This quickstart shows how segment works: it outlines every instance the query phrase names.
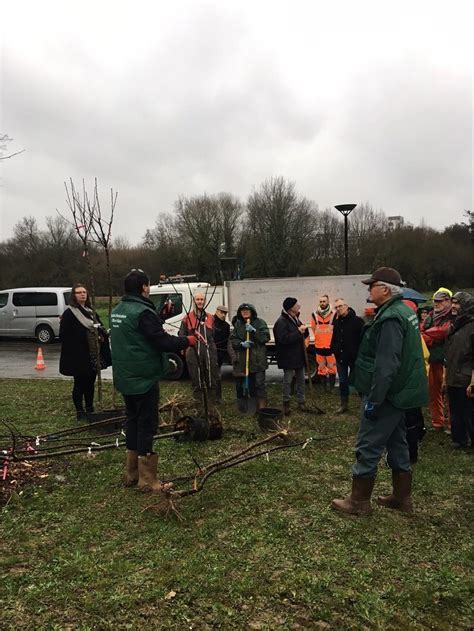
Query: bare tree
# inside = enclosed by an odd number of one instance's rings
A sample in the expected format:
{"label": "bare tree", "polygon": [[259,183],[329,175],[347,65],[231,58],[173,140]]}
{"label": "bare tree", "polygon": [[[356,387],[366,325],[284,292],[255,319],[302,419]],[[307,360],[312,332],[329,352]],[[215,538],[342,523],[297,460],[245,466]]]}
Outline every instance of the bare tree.
{"label": "bare tree", "polygon": [[251,253],[255,260],[257,272],[266,276],[288,276],[300,274],[305,263],[313,254],[316,232],[316,207],[314,203],[296,193],[294,184],[281,177],[267,179],[259,189],[250,195],[247,205],[247,229],[251,242]]}
{"label": "bare tree", "polygon": [[14,138],[10,138],[7,133],[0,136],[0,160],[6,160],[11,158],[24,152],[26,150],[24,149],[12,153],[8,155],[3,155],[7,148],[7,143],[12,142]]}
{"label": "bare tree", "polygon": [[118,193],[114,193],[112,188],[110,192],[110,214],[107,220],[103,215],[98,192],[97,179],[96,177],[94,182],[93,201],[92,205],[89,204],[89,210],[92,219],[91,224],[91,241],[99,245],[103,248],[106,259],[107,278],[109,291],[108,314],[110,323],[112,308],[112,284],[110,258],[112,228],[116,203],[117,201]]}
{"label": "bare tree", "polygon": [[[91,202],[86,190],[84,179],[82,185],[82,195],[76,188],[71,177],[69,184],[65,183],[67,205],[72,216],[72,221],[67,222],[73,226],[79,239],[81,240],[83,249],[83,255],[86,260],[87,267],[89,272],[90,296],[93,309],[93,317],[96,327],[94,327],[95,337],[96,354],[98,365],[97,376],[99,404],[102,405],[102,385],[100,365],[100,343],[98,329],[98,324],[95,313],[95,283],[93,270],[89,254],[90,252],[91,236],[93,233],[94,218],[96,214],[96,197],[94,193]],[[67,221],[67,219],[57,211],[60,216]]]}

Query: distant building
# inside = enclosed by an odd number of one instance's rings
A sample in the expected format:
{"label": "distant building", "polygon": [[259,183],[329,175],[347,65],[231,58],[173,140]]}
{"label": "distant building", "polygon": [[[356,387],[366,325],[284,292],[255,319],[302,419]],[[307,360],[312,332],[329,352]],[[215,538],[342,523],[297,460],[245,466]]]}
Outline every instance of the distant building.
{"label": "distant building", "polygon": [[388,229],[391,230],[395,230],[400,228],[404,226],[404,217],[402,216],[389,216],[388,219]]}

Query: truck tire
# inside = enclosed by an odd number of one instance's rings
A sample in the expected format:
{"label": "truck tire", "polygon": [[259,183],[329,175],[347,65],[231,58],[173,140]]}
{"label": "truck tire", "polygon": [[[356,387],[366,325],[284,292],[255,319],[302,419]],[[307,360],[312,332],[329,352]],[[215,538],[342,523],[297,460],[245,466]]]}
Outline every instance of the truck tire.
{"label": "truck tire", "polygon": [[42,324],[38,326],[35,332],[36,338],[39,343],[44,344],[51,344],[54,340],[54,333],[50,326]]}
{"label": "truck tire", "polygon": [[184,363],[182,357],[174,353],[168,353],[168,357],[176,363],[176,369],[172,372],[167,374],[165,378],[167,380],[177,380],[181,379],[184,373]]}

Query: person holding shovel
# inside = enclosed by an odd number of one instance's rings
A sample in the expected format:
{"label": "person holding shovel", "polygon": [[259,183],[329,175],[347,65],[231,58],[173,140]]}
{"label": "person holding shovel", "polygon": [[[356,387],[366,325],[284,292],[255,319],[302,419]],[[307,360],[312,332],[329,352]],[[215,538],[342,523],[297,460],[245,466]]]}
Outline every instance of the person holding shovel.
{"label": "person holding shovel", "polygon": [[258,317],[255,307],[248,303],[244,303],[239,306],[236,315],[232,321],[234,327],[231,333],[230,340],[232,348],[235,352],[234,367],[234,374],[236,370],[244,377],[237,377],[236,387],[238,399],[242,399],[246,396],[257,399],[257,410],[266,407],[267,397],[265,382],[265,373],[268,366],[266,344],[271,339],[267,323],[262,319]]}
{"label": "person holding shovel", "polygon": [[278,367],[284,371],[283,382],[283,413],[288,416],[291,412],[290,406],[291,392],[291,383],[294,376],[296,381],[296,396],[298,403],[298,409],[303,412],[307,411],[305,404],[305,341],[309,336],[308,327],[299,320],[300,308],[296,298],[288,297],[284,300],[282,313],[274,325],[274,333],[277,363]]}

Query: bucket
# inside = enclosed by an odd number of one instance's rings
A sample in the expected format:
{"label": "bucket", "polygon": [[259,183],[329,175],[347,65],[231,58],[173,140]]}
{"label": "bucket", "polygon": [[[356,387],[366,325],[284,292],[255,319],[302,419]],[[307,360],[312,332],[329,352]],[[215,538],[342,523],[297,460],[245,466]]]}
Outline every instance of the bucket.
{"label": "bucket", "polygon": [[258,413],[258,425],[262,431],[279,431],[281,428],[279,422],[282,418],[282,410],[275,408],[261,408]]}

